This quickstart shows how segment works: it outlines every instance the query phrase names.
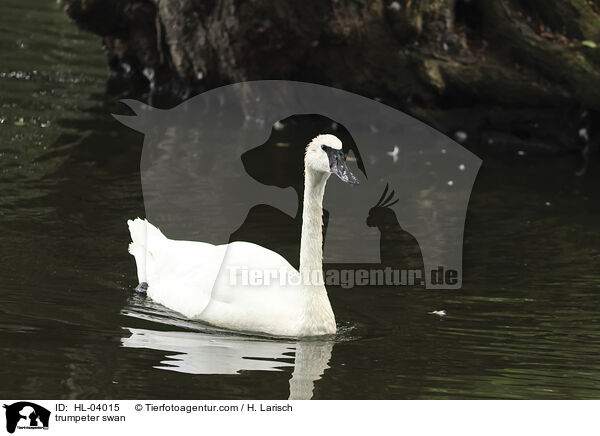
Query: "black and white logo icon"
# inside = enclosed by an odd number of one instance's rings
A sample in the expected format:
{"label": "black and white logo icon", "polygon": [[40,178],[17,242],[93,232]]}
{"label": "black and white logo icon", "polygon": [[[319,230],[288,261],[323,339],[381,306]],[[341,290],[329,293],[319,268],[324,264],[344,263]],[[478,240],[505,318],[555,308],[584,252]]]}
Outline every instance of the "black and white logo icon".
{"label": "black and white logo icon", "polygon": [[51,412],[43,407],[31,402],[22,401],[7,405],[2,406],[6,409],[6,430],[10,433],[14,433],[16,429],[48,429],[50,416]]}

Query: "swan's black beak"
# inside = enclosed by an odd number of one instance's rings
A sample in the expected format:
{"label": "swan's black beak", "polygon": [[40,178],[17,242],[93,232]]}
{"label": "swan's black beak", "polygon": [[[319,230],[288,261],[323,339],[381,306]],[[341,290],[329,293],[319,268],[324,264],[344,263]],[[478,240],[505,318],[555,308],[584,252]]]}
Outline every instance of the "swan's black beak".
{"label": "swan's black beak", "polygon": [[322,147],[327,154],[329,160],[330,168],[331,172],[337,175],[342,181],[353,184],[359,184],[359,180],[354,176],[348,167],[346,161],[344,154],[342,150],[338,150],[328,147]]}

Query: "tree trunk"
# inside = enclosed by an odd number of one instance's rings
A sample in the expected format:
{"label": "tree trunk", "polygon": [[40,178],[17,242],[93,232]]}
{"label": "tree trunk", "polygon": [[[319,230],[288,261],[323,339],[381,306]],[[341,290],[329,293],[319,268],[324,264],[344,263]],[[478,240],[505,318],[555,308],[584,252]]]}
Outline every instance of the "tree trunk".
{"label": "tree trunk", "polygon": [[170,96],[178,100],[223,84],[255,79],[286,79],[320,83],[375,98],[407,112],[476,148],[477,144],[488,150],[520,150],[553,152],[598,150],[600,135],[591,127],[600,110],[600,47],[600,0],[396,0],[315,0],[275,2],[260,0],[60,0],[62,7],[78,25],[102,36],[111,71],[110,88],[113,92],[146,93],[151,97]]}

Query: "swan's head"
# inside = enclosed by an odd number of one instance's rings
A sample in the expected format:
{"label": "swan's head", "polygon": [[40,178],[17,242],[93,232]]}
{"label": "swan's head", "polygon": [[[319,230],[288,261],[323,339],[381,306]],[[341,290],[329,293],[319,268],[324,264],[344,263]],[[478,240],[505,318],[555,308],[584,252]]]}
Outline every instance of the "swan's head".
{"label": "swan's head", "polygon": [[347,165],[345,156],[342,150],[342,142],[336,136],[329,134],[322,134],[314,138],[308,145],[306,149],[305,162],[306,168],[314,171],[335,174],[342,180],[347,183],[358,184],[358,179],[352,174]]}

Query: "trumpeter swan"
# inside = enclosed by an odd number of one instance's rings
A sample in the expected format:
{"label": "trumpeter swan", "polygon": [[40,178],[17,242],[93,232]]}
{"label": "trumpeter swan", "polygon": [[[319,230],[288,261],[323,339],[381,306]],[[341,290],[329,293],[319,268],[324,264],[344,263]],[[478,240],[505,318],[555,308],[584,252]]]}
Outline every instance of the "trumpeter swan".
{"label": "trumpeter swan", "polygon": [[201,242],[170,240],[148,221],[137,218],[128,222],[132,240],[128,251],[135,257],[140,285],[153,300],[187,316],[213,325],[230,329],[265,333],[280,336],[314,336],[336,333],[336,323],[324,283],[322,264],[323,244],[322,229],[323,199],[325,186],[331,172],[347,183],[359,183],[346,164],[341,141],[333,135],[318,135],[306,146],[305,161],[305,183],[300,251],[300,268],[297,272],[281,255],[256,244],[238,241],[223,245],[214,245]]}

